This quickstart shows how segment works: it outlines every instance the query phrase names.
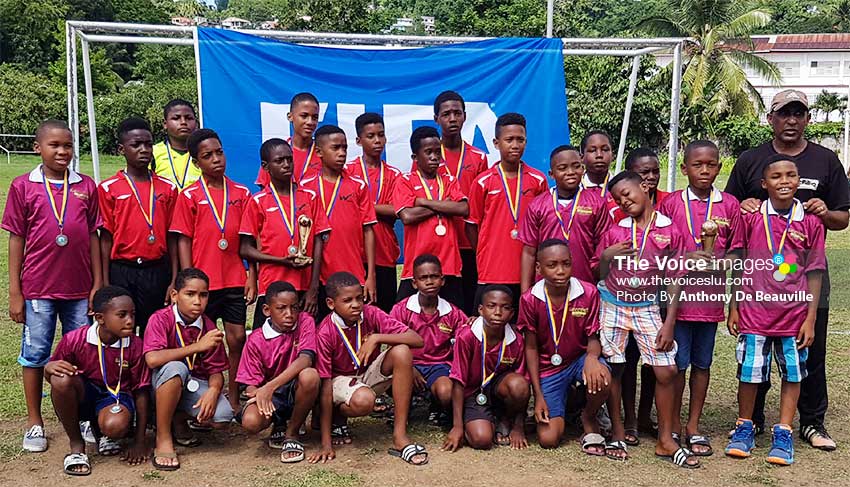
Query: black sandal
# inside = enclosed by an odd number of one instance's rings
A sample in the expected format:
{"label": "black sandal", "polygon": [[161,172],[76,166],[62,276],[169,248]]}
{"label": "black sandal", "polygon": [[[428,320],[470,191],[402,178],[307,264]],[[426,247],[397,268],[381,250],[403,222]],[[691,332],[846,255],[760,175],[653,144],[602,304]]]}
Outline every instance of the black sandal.
{"label": "black sandal", "polygon": [[[296,439],[286,439],[283,443],[280,458],[281,463],[295,463],[303,461],[305,457],[305,451],[303,443]],[[287,457],[288,453],[298,453],[298,455],[293,457]]]}
{"label": "black sandal", "polygon": [[[689,448],[695,456],[702,457],[707,457],[713,455],[714,451],[709,439],[709,438],[703,435],[691,435],[686,438],[687,444]],[[706,447],[708,451],[700,452],[693,449],[695,445],[698,446]]]}
{"label": "black sandal", "polygon": [[[627,445],[624,441],[618,440],[608,442],[605,446],[605,456],[610,459],[618,461],[625,462],[629,458]],[[619,456],[612,453],[616,451],[623,451],[625,454],[625,456]]]}
{"label": "black sandal", "polygon": [[625,435],[624,442],[629,446],[636,446],[640,445],[639,433],[636,428],[625,429]]}
{"label": "black sandal", "polygon": [[701,467],[701,464],[698,462],[694,464],[688,463],[688,460],[698,457],[693,452],[686,448],[679,448],[671,455],[663,455],[656,453],[657,457],[668,460],[678,467],[689,469],[696,469]]}
{"label": "black sandal", "polygon": [[333,443],[338,446],[351,444],[353,440],[351,434],[350,427],[346,424],[341,425],[334,425],[331,431],[332,443],[334,440],[339,441],[339,443]]}
{"label": "black sandal", "polygon": [[[419,466],[427,464],[429,460],[427,451],[425,447],[419,444],[412,443],[406,446],[401,450],[393,448],[389,449],[388,453],[392,456],[400,458],[407,463],[411,465]],[[425,455],[424,460],[420,462],[414,462],[413,458],[418,455]]]}

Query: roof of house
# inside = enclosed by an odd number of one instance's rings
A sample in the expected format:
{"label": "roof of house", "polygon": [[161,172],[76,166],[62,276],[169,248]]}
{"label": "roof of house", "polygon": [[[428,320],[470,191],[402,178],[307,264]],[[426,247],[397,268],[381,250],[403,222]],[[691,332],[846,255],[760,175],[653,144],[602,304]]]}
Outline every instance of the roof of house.
{"label": "roof of house", "polygon": [[755,52],[788,51],[806,51],[819,50],[823,51],[850,50],[850,33],[829,33],[825,34],[795,34],[773,35],[762,35],[752,36]]}

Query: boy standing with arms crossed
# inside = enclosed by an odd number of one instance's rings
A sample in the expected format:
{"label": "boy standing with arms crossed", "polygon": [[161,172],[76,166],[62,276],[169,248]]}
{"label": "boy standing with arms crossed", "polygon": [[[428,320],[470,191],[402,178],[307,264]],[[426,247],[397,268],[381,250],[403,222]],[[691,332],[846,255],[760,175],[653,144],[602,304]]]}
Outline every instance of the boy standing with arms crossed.
{"label": "boy standing with arms crossed", "polygon": [[97,188],[93,180],[70,169],[73,156],[72,133],[65,122],[50,120],[41,123],[37,129],[34,149],[43,162],[30,172],[14,179],[10,185],[1,227],[9,232],[9,310],[12,321],[23,325],[21,351],[17,361],[23,368],[24,393],[28,411],[27,430],[23,439],[23,449],[30,452],[43,452],[49,447],[44,431],[41,409],[44,368],[50,357],[57,317],[62,323],[63,335],[87,324],[92,298],[102,281],[100,252],[97,228],[101,225],[97,197]]}

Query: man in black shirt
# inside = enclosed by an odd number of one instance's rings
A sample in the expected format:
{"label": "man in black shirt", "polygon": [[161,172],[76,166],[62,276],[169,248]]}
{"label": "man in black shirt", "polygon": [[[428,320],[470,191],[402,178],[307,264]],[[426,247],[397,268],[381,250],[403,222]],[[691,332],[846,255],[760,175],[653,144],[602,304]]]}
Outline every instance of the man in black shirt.
{"label": "man in black shirt", "polygon": [[[850,185],[839,159],[833,151],[804,139],[804,131],[810,120],[809,106],[806,95],[796,90],[784,90],[774,97],[767,117],[774,134],[773,140],[741,154],[732,170],[725,190],[741,201],[741,212],[756,212],[768,195],[761,185],[764,163],[771,156],[778,153],[793,156],[798,162],[800,182],[796,197],[802,202],[806,211],[820,217],[827,230],[842,230],[847,228],[850,208]],[[800,417],[800,436],[816,448],[831,451],[836,447],[823,424],[828,403],[825,361],[830,285],[828,270],[824,276],[822,292],[815,324],[815,341],[809,349],[806,365],[808,376],[802,383],[798,406]],[[758,430],[764,430],[764,399],[770,384],[766,383],[759,390],[754,418]]]}

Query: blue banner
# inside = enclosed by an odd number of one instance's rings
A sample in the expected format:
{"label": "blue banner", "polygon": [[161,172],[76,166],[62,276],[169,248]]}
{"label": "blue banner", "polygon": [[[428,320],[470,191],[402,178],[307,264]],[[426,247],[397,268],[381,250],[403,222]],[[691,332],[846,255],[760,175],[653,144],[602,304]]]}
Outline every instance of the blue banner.
{"label": "blue banner", "polygon": [[320,100],[320,125],[337,124],[345,131],[349,140],[349,161],[361,153],[355,142],[354,120],[368,110],[384,115],[388,141],[386,151],[387,161],[403,171],[409,170],[411,162],[409,138],[415,127],[433,124],[433,100],[443,90],[454,90],[461,94],[466,101],[467,121],[463,128],[463,138],[488,153],[491,164],[500,158],[493,144],[496,117],[507,112],[520,112],[527,118],[528,145],[523,159],[540,170],[548,171],[548,154],[555,146],[569,142],[562,49],[560,39],[503,38],[436,47],[378,50],[303,46],[221,29],[199,28],[201,84],[204,126],[216,130],[221,136],[228,158],[228,176],[245,184],[252,184],[260,164],[259,148],[263,141],[273,137],[289,138],[291,127],[286,117],[291,97],[298,92],[309,91]]}

